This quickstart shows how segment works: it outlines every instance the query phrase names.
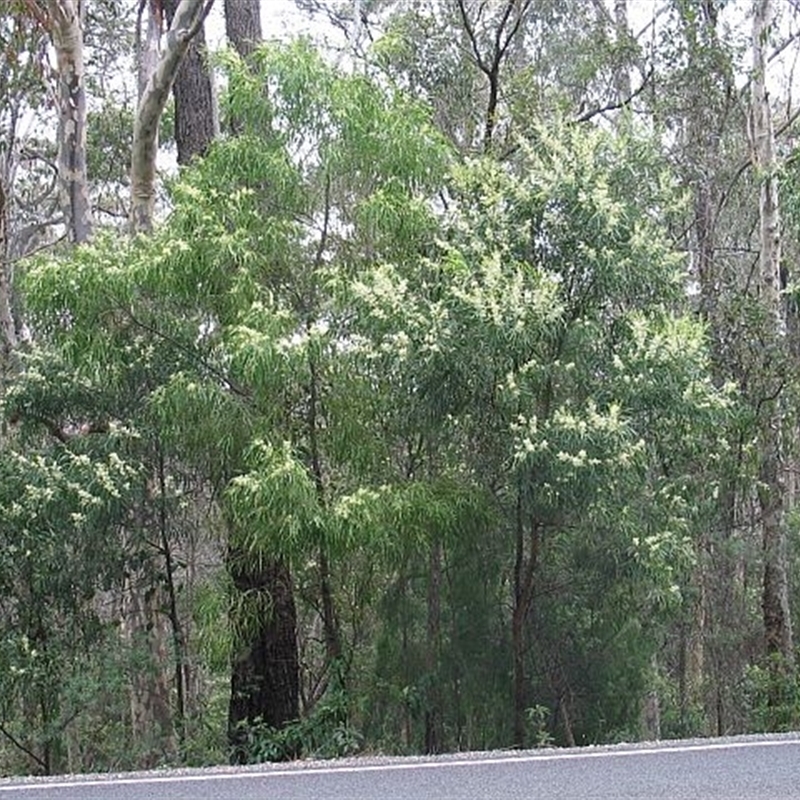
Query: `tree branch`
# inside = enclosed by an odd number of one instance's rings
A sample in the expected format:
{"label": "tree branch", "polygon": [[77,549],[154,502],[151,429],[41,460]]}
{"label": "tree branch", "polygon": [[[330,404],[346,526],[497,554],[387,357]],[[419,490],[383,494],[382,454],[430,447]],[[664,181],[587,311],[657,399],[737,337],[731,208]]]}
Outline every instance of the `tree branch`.
{"label": "tree branch", "polygon": [[467,12],[465,0],[457,0],[457,4],[464,27],[471,44],[478,68],[486,75],[490,75],[491,71],[484,61],[479,47],[475,30],[471,23]]}
{"label": "tree branch", "polygon": [[621,110],[628,107],[632,102],[645,88],[654,74],[654,69],[651,68],[638,88],[629,96],[623,100],[600,107],[594,108],[574,119],[573,122],[578,123],[588,122],[596,116],[611,111]]}
{"label": "tree branch", "polygon": [[40,766],[43,770],[47,770],[47,765],[44,760],[29,749],[13,736],[7,729],[4,724],[0,724],[0,733],[4,736],[16,747],[28,756]]}

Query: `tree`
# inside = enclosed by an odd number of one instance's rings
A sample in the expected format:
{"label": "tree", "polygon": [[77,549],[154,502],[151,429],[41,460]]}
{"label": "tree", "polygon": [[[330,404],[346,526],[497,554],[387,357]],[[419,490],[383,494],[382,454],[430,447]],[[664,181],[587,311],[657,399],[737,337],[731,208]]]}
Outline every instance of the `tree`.
{"label": "tree", "polygon": [[[398,233],[384,225],[378,210],[408,204],[409,225],[423,225],[429,214],[406,196],[430,182],[432,163],[425,155],[440,146],[419,110],[398,98],[384,97],[376,86],[360,78],[337,77],[303,43],[283,51],[262,51],[255,63],[265,79],[254,84],[249,66],[231,66],[229,105],[243,127],[239,135],[216,145],[175,187],[175,209],[164,229],[123,249],[111,239],[74,261],[77,292],[64,295],[52,282],[58,270],[52,263],[34,272],[30,286],[45,316],[54,304],[67,303],[74,324],[53,334],[71,363],[77,343],[96,374],[119,375],[117,408],[129,407],[125,418],[147,419],[148,408],[159,411],[163,429],[144,428],[179,456],[205,469],[209,486],[226,487],[227,565],[232,588],[233,664],[230,730],[237,760],[256,756],[242,747],[259,725],[280,729],[298,716],[297,655],[290,564],[301,563],[318,599],[326,643],[321,668],[332,691],[339,681],[336,618],[331,592],[335,500],[340,488],[326,482],[333,456],[324,443],[341,424],[321,415],[327,405],[338,341],[320,325],[332,306],[323,291],[328,257],[343,270],[351,269],[375,247],[391,248]],[[139,383],[125,365],[150,362],[152,349],[164,357],[147,381]],[[357,225],[351,236],[341,242],[324,224],[335,213]],[[323,161],[313,167],[306,163],[304,146],[315,140]],[[126,348],[107,347],[111,331],[115,342],[132,341],[139,356],[119,358]],[[307,332],[286,354],[288,371],[280,367],[282,340]],[[282,480],[286,470],[310,491],[296,496]],[[290,449],[259,445],[260,437],[292,443]],[[100,321],[128,307],[109,332]],[[384,146],[386,130],[404,145],[399,151]],[[197,441],[197,418],[210,422],[203,440]],[[280,758],[297,751],[289,740],[274,753]],[[221,420],[215,408],[219,402],[228,409]],[[380,177],[367,177],[365,163]],[[141,388],[124,399],[133,384]],[[317,239],[309,249],[305,236]],[[97,347],[89,358],[85,346]]]}
{"label": "tree", "polygon": [[146,233],[152,231],[155,206],[155,191],[156,161],[159,123],[173,84],[193,38],[198,32],[214,0],[180,0],[175,10],[173,19],[167,34],[163,52],[140,100],[135,118],[131,159],[131,224],[133,231]]}
{"label": "tree", "polygon": [[[368,284],[367,307],[358,317],[371,320],[383,334],[375,347],[395,353],[401,369],[411,371],[414,403],[458,438],[438,447],[455,450],[475,484],[491,488],[500,517],[493,535],[506,544],[513,690],[511,743],[522,747],[528,739],[527,712],[547,690],[555,692],[554,707],[565,741],[591,740],[591,728],[572,699],[575,677],[588,669],[560,663],[569,632],[561,629],[550,650],[533,635],[549,623],[546,612],[550,581],[571,586],[559,599],[574,612],[573,625],[581,618],[574,566],[559,565],[559,554],[574,553],[589,584],[605,588],[591,603],[598,612],[595,625],[613,640],[641,597],[619,616],[620,587],[638,583],[644,593],[668,598],[676,586],[667,563],[690,563],[685,534],[689,520],[676,518],[670,508],[694,479],[658,463],[653,417],[693,418],[705,402],[725,408],[704,373],[701,334],[688,318],[675,323],[664,311],[678,284],[669,249],[641,210],[648,208],[670,215],[666,195],[644,195],[634,204],[623,166],[634,159],[653,186],[664,185],[655,162],[628,140],[614,141],[599,133],[559,127],[556,133],[540,128],[538,141],[522,144],[519,176],[488,159],[456,170],[450,232],[439,258],[415,275],[411,266],[378,267]],[[656,641],[645,636],[636,642],[643,658],[631,672],[642,682]],[[617,719],[622,726],[642,699],[632,692]],[[673,396],[685,396],[690,387],[699,394],[680,410],[669,407]],[[631,567],[617,572],[599,553],[611,551]],[[676,382],[675,391],[661,386],[658,376]],[[628,386],[637,381],[637,395]]]}
{"label": "tree", "polygon": [[486,104],[482,141],[484,150],[488,151],[492,145],[499,111],[501,69],[509,55],[510,49],[516,38],[521,35],[525,18],[532,6],[531,0],[508,0],[502,4],[492,20],[481,19],[486,8],[483,4],[474,12],[467,0],[457,0],[457,8],[477,67],[485,76],[488,83],[488,98]]}
{"label": "tree", "polygon": [[[102,694],[120,691],[114,674],[103,675],[110,646],[117,634],[95,601],[99,593],[122,586],[124,559],[116,533],[140,477],[138,464],[127,456],[128,434],[108,431],[90,436],[79,436],[69,421],[85,411],[86,385],[53,359],[23,354],[24,370],[4,399],[12,420],[23,427],[19,436],[5,443],[0,470],[0,503],[7,524],[0,539],[0,560],[3,566],[0,653],[4,664],[0,732],[25,759],[25,769],[50,774],[78,767],[73,760],[74,744],[82,739],[87,751],[102,745],[83,715],[93,712]],[[40,415],[47,417],[55,446],[42,445]]]}
{"label": "tree", "polygon": [[759,288],[764,324],[763,338],[765,351],[771,355],[763,363],[765,395],[757,401],[764,409],[760,428],[758,497],[762,515],[764,572],[762,604],[767,655],[775,661],[778,674],[793,674],[794,654],[786,559],[786,506],[784,425],[781,398],[781,377],[770,368],[772,359],[781,360],[782,343],[786,340],[785,304],[781,294],[781,229],[775,141],[767,83],[766,45],[773,22],[773,10],[771,0],[760,0],[753,5],[753,73],[751,87],[750,129],[753,164],[759,183]]}
{"label": "tree", "polygon": [[47,22],[55,49],[58,63],[59,107],[58,160],[62,199],[62,206],[70,238],[77,243],[85,242],[92,233],[92,217],[87,174],[86,131],[87,112],[83,44],[83,19],[86,9],[82,0],[47,0]]}
{"label": "tree", "polygon": [[[205,39],[204,26],[201,22],[189,45],[173,84],[173,93],[175,104],[175,133],[178,165],[186,165],[193,158],[200,157],[206,152],[218,129],[218,117],[212,84],[212,79]],[[180,0],[165,0],[166,19],[169,26],[173,24]]]}
{"label": "tree", "polygon": [[260,13],[260,3],[256,0],[225,0],[224,9],[227,40],[236,50],[242,58],[247,58],[263,40]]}
{"label": "tree", "polygon": [[[46,107],[49,6],[17,0],[0,18],[0,47],[31,57],[6,58],[0,68],[2,148],[0,321],[13,368],[6,371],[0,505],[15,527],[0,542],[4,598],[0,612],[1,768],[50,770],[350,754],[364,747],[400,753],[587,742],[789,726],[797,712],[791,658],[791,554],[796,326],[790,264],[797,202],[784,152],[793,123],[765,70],[791,42],[767,49],[779,26],[763,1],[752,7],[754,70],[739,64],[733,7],[691,0],[660,4],[637,34],[638,10],[624,0],[512,3],[302,0],[302,7],[327,14],[353,45],[344,70],[308,41],[262,47],[257,3],[225,4],[230,50],[210,62],[220,69],[225,133],[215,138],[204,111],[195,138],[181,124],[211,99],[205,59],[176,73],[182,52],[198,52],[207,3],[148,1],[150,44],[160,41],[164,12],[171,20],[158,68],[145,68],[137,113],[123,107],[133,87],[113,79],[133,28],[109,46],[99,33],[122,6],[101,0],[86,7],[86,189],[105,220],[83,244],[45,251],[12,272],[21,254],[54,243],[73,213],[56,199],[59,135]],[[188,75],[198,100],[175,107],[180,170],[165,183],[156,215],[154,157],[164,104]],[[132,190],[131,227],[143,236],[126,237],[113,220]],[[118,167],[132,157],[131,188]],[[38,124],[20,141],[20,119]]]}

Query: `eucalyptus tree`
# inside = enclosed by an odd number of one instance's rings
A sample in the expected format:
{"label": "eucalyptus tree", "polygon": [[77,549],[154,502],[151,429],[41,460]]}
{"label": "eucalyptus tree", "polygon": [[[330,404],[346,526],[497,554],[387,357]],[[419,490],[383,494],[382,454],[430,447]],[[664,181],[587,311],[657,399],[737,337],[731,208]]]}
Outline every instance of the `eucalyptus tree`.
{"label": "eucalyptus tree", "polygon": [[83,27],[86,10],[84,0],[48,0],[44,4],[37,2],[28,4],[31,13],[49,33],[56,53],[57,61],[59,125],[58,132],[58,166],[62,197],[61,202],[68,232],[72,241],[79,243],[88,239],[92,229],[92,220],[87,171],[86,136],[87,106]]}
{"label": "eucalyptus tree", "polygon": [[17,259],[36,245],[38,235],[53,220],[59,219],[56,181],[47,159],[44,144],[26,123],[33,109],[42,105],[47,89],[47,81],[45,73],[47,37],[44,30],[21,3],[14,3],[0,19],[0,46],[7,55],[0,67],[0,93],[4,100],[0,118],[0,266],[0,324],[2,328],[3,370],[9,366],[9,356],[17,347],[20,336],[20,323],[14,287],[14,266]]}
{"label": "eucalyptus tree", "polygon": [[130,219],[133,231],[147,233],[152,229],[155,209],[156,175],[156,164],[159,126],[163,112],[180,68],[193,39],[201,28],[204,20],[211,8],[213,0],[181,0],[175,8],[165,42],[153,72],[149,77],[139,102],[135,116],[131,157],[131,196]]}
{"label": "eucalyptus tree", "polygon": [[242,58],[246,58],[263,40],[261,21],[261,7],[258,0],[225,0],[224,7],[226,35],[229,43],[239,54]]}
{"label": "eucalyptus tree", "polygon": [[527,16],[536,8],[531,0],[510,0],[488,9],[485,4],[476,5],[464,0],[456,0],[457,12],[476,66],[485,77],[488,87],[482,135],[482,147],[487,151],[493,146],[494,134],[498,122],[501,80],[501,69],[509,59],[512,46],[516,44],[515,40],[522,38]]}
{"label": "eucalyptus tree", "polygon": [[434,108],[437,124],[464,153],[492,148],[501,159],[516,149],[515,136],[555,114],[585,122],[626,109],[651,84],[652,71],[644,54],[645,47],[627,27],[622,4],[618,4],[615,17],[603,3],[584,0],[480,3],[469,0],[445,0],[435,3],[401,2],[379,4],[373,15],[378,24],[368,59],[409,91],[424,97]]}
{"label": "eucalyptus tree", "polygon": [[[191,40],[189,47],[177,73],[172,89],[175,107],[175,136],[178,164],[182,165],[204,154],[218,131],[219,123],[212,81],[211,65],[206,44],[205,27],[202,21]],[[172,26],[179,4],[178,0],[165,0],[164,7],[167,25]]]}
{"label": "eucalyptus tree", "polygon": [[[762,393],[757,402],[761,413],[758,450],[759,477],[758,498],[762,516],[763,548],[763,586],[762,607],[767,656],[772,659],[777,678],[788,675],[793,680],[795,663],[787,569],[787,507],[785,430],[781,367],[776,375],[772,364],[786,360],[786,308],[781,293],[781,245],[782,235],[779,200],[776,147],[771,105],[767,88],[766,44],[774,21],[774,8],[770,0],[760,0],[753,5],[753,31],[752,35],[753,73],[751,81],[750,128],[753,167],[759,184],[759,298],[763,316],[763,345],[765,358],[762,367]],[[784,701],[776,686],[776,695],[770,698],[771,705],[782,705]]]}

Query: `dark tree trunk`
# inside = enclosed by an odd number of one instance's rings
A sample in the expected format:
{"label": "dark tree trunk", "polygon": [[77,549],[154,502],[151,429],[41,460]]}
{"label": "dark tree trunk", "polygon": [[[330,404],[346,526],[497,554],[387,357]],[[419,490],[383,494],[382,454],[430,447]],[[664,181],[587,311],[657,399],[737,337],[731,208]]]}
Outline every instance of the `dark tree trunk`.
{"label": "dark tree trunk", "polygon": [[[299,717],[299,665],[297,639],[297,620],[292,578],[288,566],[280,560],[261,559],[256,555],[236,551],[233,547],[229,552],[228,566],[237,599],[256,596],[259,612],[255,618],[248,615],[248,609],[236,604],[232,607],[231,620],[234,639],[228,724],[232,763],[245,763],[249,758],[246,740],[247,728],[258,721],[278,730]],[[263,39],[260,18],[260,0],[226,0],[224,5],[227,39],[241,56],[246,58]],[[297,749],[290,747],[279,756],[286,759],[299,756]]]}
{"label": "dark tree trunk", "polygon": [[439,683],[439,667],[441,644],[441,591],[442,569],[442,542],[437,538],[431,545],[429,557],[429,567],[427,605],[427,639],[426,666],[428,681],[425,720],[425,753],[430,754],[442,753],[444,742],[441,702],[441,689]]}
{"label": "dark tree trunk", "polygon": [[[243,59],[247,59],[256,47],[263,39],[260,14],[260,0],[225,0],[224,9],[225,13],[226,35],[229,43]],[[232,113],[227,121],[227,129],[234,134],[240,133],[242,129],[241,121]]]}
{"label": "dark tree trunk", "polygon": [[[210,71],[208,67],[204,27],[202,25],[197,33],[192,39],[173,86],[173,94],[175,105],[175,133],[177,148],[177,160],[180,165],[188,164],[193,158],[203,156],[216,135],[217,129],[213,90]],[[171,25],[179,0],[165,0],[164,7],[169,25]]]}
{"label": "dark tree trunk", "polygon": [[[296,633],[297,621],[291,574],[286,564],[279,560],[261,559],[256,554],[230,551],[228,557],[228,567],[237,600],[247,599],[246,603],[234,602],[231,609],[231,622],[234,640],[228,725],[232,763],[245,763],[252,758],[247,745],[248,728],[259,722],[277,730],[299,717],[299,669]],[[278,755],[284,759],[296,757],[299,753],[291,747]]]}
{"label": "dark tree trunk", "polygon": [[263,39],[260,15],[260,0],[225,0],[224,6],[226,29],[226,34],[229,44],[245,59]]}

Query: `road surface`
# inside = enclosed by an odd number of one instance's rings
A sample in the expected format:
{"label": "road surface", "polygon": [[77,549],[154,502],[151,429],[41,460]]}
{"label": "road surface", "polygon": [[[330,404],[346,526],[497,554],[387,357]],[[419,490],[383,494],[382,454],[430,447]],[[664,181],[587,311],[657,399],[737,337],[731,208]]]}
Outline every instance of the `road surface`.
{"label": "road surface", "polygon": [[240,768],[228,768],[0,781],[0,800],[514,800],[554,800],[620,800],[627,798],[659,800],[800,800],[800,733],[774,736],[703,740],[562,750],[463,754],[427,759],[360,759]]}

